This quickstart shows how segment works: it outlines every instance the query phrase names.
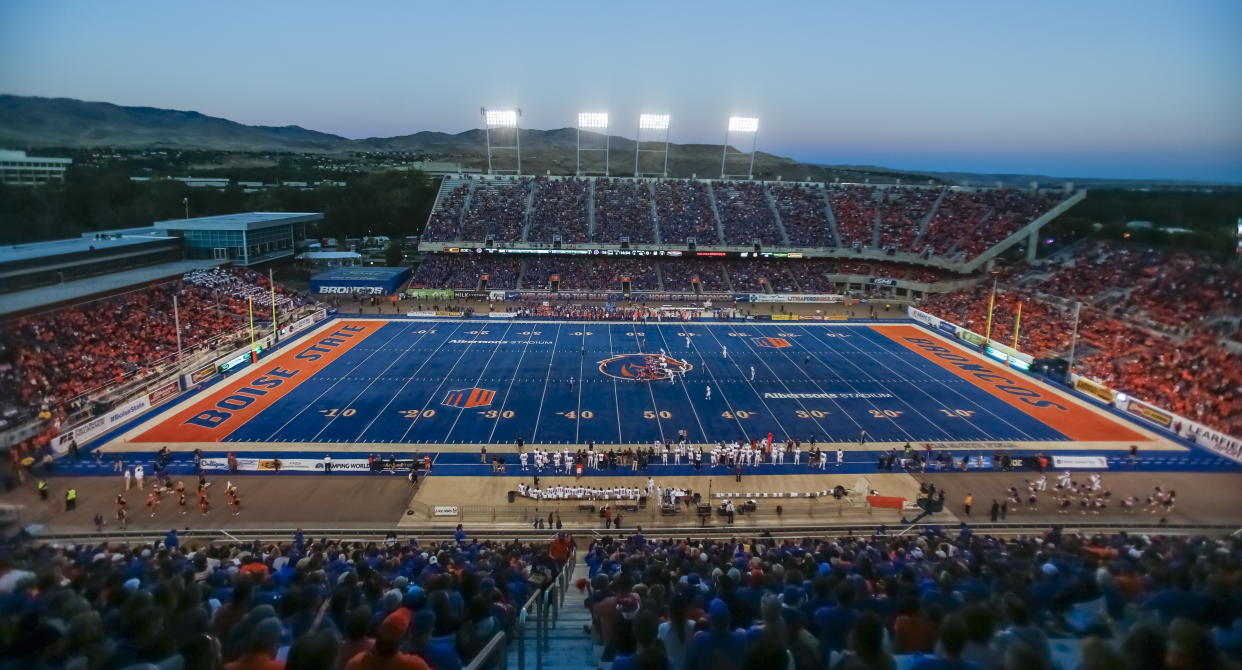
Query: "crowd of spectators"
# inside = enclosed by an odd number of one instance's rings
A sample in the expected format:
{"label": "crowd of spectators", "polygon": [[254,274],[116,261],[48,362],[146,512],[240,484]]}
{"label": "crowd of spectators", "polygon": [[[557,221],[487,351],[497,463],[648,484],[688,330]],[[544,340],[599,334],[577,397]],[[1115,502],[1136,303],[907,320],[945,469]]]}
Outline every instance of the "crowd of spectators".
{"label": "crowd of spectators", "polygon": [[680,180],[662,180],[654,184],[661,242],[665,244],[684,244],[688,238],[694,238],[697,244],[704,245],[719,244],[720,242],[707,186],[704,182]]}
{"label": "crowd of spectators", "polygon": [[903,251],[912,251],[922,220],[929,214],[943,190],[937,188],[889,188],[882,191],[883,202],[880,210],[879,235],[881,248]]}
{"label": "crowd of spectators", "polygon": [[269,314],[273,303],[273,295],[277,310],[282,311],[295,309],[305,305],[308,301],[302,294],[288,290],[279,284],[273,286],[268,276],[248,268],[240,267],[216,268],[196,270],[184,275],[182,279],[184,283],[208,290],[219,299],[228,301],[234,312],[253,300],[255,310],[261,310],[265,314]]}
{"label": "crowd of spectators", "polygon": [[551,179],[540,177],[533,180],[534,196],[528,240],[538,242],[552,242],[555,235],[560,235],[564,243],[582,243],[588,240],[588,206],[590,182],[584,179],[573,178]]}
{"label": "crowd of spectators", "polygon": [[[1084,245],[1065,258],[1054,258],[1053,264],[1002,273],[992,314],[991,339],[1011,343],[1019,304],[1022,312],[1018,349],[1037,357],[1068,356],[1073,332],[1073,301],[1080,303],[1075,372],[1124,393],[1235,436],[1242,435],[1242,356],[1232,352],[1221,342],[1221,334],[1205,325],[1210,317],[1240,313],[1238,269],[1184,253],[1168,254],[1103,243]],[[930,297],[919,308],[981,334],[985,332],[992,283],[985,282],[966,289]],[[1200,288],[1193,267],[1204,282]]]}
{"label": "crowd of spectators", "polygon": [[515,178],[508,180],[479,182],[470,198],[468,208],[462,220],[461,239],[472,241],[485,241],[488,235],[494,235],[497,241],[517,241],[522,239],[526,218],[527,203],[532,189],[532,180]]}
{"label": "crowd of spectators", "polygon": [[607,537],[594,541],[585,556],[591,577],[577,582],[592,616],[590,631],[614,669],[739,670],[747,669],[922,670],[1209,670],[1237,668],[1242,645],[1242,594],[1237,577],[1242,567],[1242,544],[1239,540],[1126,535],[1084,536],[1059,532],[1005,540],[977,534],[965,524],[955,538],[930,528],[920,535],[754,540],[648,540],[639,532],[626,539]]}
{"label": "crowd of spectators", "polygon": [[919,250],[941,255],[972,257],[1000,242],[1054,207],[1062,198],[1062,194],[1043,191],[1036,193],[1006,188],[972,190],[951,190],[946,192],[930,221],[919,244]]}
{"label": "crowd of spectators", "polygon": [[475,290],[479,285],[481,275],[488,274],[488,289],[516,289],[521,272],[521,259],[511,257],[491,255],[479,256],[468,254],[434,254],[428,256],[417,266],[412,274],[410,282],[414,288]]}
{"label": "crowd of spectators", "polygon": [[654,243],[654,220],[651,194],[647,183],[617,179],[601,178],[596,180],[594,197],[595,217],[594,241],[612,244],[619,243],[623,236],[628,237],[632,244],[645,244]]}
{"label": "crowd of spectators", "polygon": [[[88,406],[91,393],[124,380],[151,374],[172,361],[178,349],[177,317],[180,323],[180,345],[186,353],[242,328],[249,313],[249,298],[254,297],[257,319],[270,315],[270,286],[266,277],[243,267],[191,273],[183,279],[33,316],[19,317],[0,325],[0,398],[10,419],[33,415],[42,408],[61,418]],[[284,310],[303,304],[305,299],[278,286],[278,309]],[[178,316],[174,317],[173,296],[177,298]]]}
{"label": "crowd of spectators", "polygon": [[560,278],[559,290],[593,290],[622,291],[622,277],[630,277],[632,290],[658,290],[658,277],[653,263],[641,260],[594,258],[549,258],[529,262],[523,277],[523,288],[537,290],[549,288],[551,276],[555,275]]}
{"label": "crowd of spectators", "polygon": [[[528,242],[549,242],[558,234],[565,243],[618,243],[624,235],[634,244],[655,242],[657,231],[662,244],[683,244],[691,237],[699,244],[749,245],[755,238],[768,247],[783,245],[782,224],[792,246],[863,248],[877,247],[886,250],[970,258],[1001,241],[1056,205],[1063,194],[1002,188],[969,190],[902,186],[791,184],[738,181],[657,180],[651,182],[602,177],[594,180],[580,178],[512,177],[478,181],[471,195],[467,186],[455,186],[438,204],[423,236],[427,241],[484,240],[489,233],[502,242],[522,241],[527,222],[527,199],[533,193],[529,215]],[[834,239],[828,216],[835,218],[838,239]],[[929,221],[922,235],[918,232],[923,220]]]}
{"label": "crowd of spectators", "polygon": [[826,210],[827,204],[823,190],[819,185],[787,184],[769,184],[773,200],[792,245],[808,247],[833,247],[837,245],[827,218]]}
{"label": "crowd of spectators", "polygon": [[423,543],[390,535],[385,542],[346,542],[306,537],[299,530],[288,542],[220,543],[189,547],[171,530],[162,543],[142,545],[26,545],[0,554],[0,667],[42,669],[180,668],[186,670],[312,669],[357,670],[376,668],[459,670],[478,654],[498,631],[513,633],[522,606],[537,589],[553,580],[572,555],[572,539],[562,533],[550,543],[484,542],[469,539],[459,525],[454,541]]}
{"label": "crowd of spectators", "polygon": [[699,281],[700,292],[722,292],[734,290],[725,273],[725,266],[721,261],[694,260],[672,261],[663,263],[661,268],[664,290],[669,292],[690,293],[696,292],[693,283],[696,277]]}
{"label": "crowd of spectators", "polygon": [[764,246],[775,246],[784,244],[777,220],[763,184],[756,182],[718,182],[712,189],[723,228],[726,244],[737,245],[749,245],[757,238]]}
{"label": "crowd of spectators", "polygon": [[438,242],[452,241],[462,239],[459,231],[462,214],[462,210],[469,191],[469,185],[461,185],[452,189],[446,197],[440,200],[427,225],[422,236],[422,240]]}
{"label": "crowd of spectators", "polygon": [[803,264],[796,264],[789,262],[759,261],[748,261],[742,260],[728,264],[729,277],[735,290],[759,293],[765,291],[759,280],[764,278],[776,293],[797,293],[801,292],[793,271],[804,270]]}
{"label": "crowd of spectators", "polygon": [[878,190],[872,187],[857,185],[832,185],[827,188],[827,193],[832,209],[840,239],[840,246],[844,248],[874,247],[874,235],[879,211]]}

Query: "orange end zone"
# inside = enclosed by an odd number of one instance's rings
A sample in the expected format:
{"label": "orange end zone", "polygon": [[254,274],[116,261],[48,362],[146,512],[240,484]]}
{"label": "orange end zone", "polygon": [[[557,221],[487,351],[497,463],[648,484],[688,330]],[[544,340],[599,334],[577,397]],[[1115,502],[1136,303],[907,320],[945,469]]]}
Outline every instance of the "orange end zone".
{"label": "orange end zone", "polygon": [[317,338],[298,345],[273,360],[264,360],[218,390],[134,438],[134,442],[217,442],[252,418],[387,323],[380,321],[342,321],[333,328],[323,330]]}
{"label": "orange end zone", "polygon": [[966,356],[925,331],[915,326],[893,325],[876,325],[872,329],[899,344],[917,353],[1038,420],[1071,439],[1078,441],[1150,441],[1150,438],[1075,402],[1070,402],[1022,375],[1018,374],[974,356]]}

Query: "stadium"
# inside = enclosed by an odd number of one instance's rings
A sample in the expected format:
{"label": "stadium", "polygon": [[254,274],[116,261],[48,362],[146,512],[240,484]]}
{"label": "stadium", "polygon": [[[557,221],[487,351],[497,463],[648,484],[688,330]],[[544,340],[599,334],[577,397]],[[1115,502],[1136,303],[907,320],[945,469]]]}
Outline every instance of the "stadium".
{"label": "stadium", "polygon": [[[483,106],[469,131],[350,139],[295,126],[245,126],[199,113],[0,95],[0,147],[0,195],[0,644],[0,669],[661,670],[1191,670],[1242,667],[1242,227],[1236,184],[957,172],[953,150],[939,172],[803,163],[760,151],[758,115],[720,115],[724,143],[706,144],[660,103],[612,115],[593,105],[571,127],[543,132],[519,127],[541,110]],[[464,77],[472,58],[456,45],[418,53]],[[463,86],[430,83],[418,86],[429,110]],[[389,103],[340,91],[360,119]],[[851,110],[834,105],[820,129],[832,138]],[[928,82],[905,80],[901,95],[928,95]],[[478,73],[512,74],[495,58]],[[767,106],[773,125],[798,117]],[[885,118],[879,102],[851,101]],[[134,117],[136,140],[119,131]]]}

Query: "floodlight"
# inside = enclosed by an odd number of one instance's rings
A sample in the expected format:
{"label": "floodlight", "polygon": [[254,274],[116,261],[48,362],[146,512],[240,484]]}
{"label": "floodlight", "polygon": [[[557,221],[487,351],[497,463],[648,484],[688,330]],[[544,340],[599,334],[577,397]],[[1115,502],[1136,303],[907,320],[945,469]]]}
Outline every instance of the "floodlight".
{"label": "floodlight", "polygon": [[608,126],[608,113],[586,112],[578,114],[578,126],[581,128],[606,129]]}
{"label": "floodlight", "polygon": [[728,129],[729,132],[757,132],[758,124],[758,119],[753,117],[730,117]]}
{"label": "floodlight", "polygon": [[670,116],[667,114],[641,114],[639,121],[639,129],[646,129],[664,130],[668,129]]}
{"label": "floodlight", "polygon": [[517,127],[517,112],[514,110],[484,110],[484,117],[487,125],[493,127]]}

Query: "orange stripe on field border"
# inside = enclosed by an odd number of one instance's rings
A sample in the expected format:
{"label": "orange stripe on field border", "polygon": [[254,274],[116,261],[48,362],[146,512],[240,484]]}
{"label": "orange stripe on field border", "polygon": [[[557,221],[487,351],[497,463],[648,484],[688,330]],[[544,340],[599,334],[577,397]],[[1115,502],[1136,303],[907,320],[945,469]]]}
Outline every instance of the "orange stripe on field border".
{"label": "orange stripe on field border", "polygon": [[875,325],[872,329],[908,349],[913,351],[1047,425],[1070,439],[1077,441],[1111,441],[1148,442],[1151,438],[1045,388],[1025,376],[996,365],[985,359],[965,353],[918,327],[903,325]]}
{"label": "orange stripe on field border", "polygon": [[[222,388],[135,437],[132,442],[218,442],[261,412],[385,325],[386,321],[341,321],[333,327],[324,329],[312,339],[290,348],[287,352],[273,359],[262,360]],[[223,412],[229,415],[214,425],[200,425],[218,419]],[[202,423],[188,423],[195,418]]]}

